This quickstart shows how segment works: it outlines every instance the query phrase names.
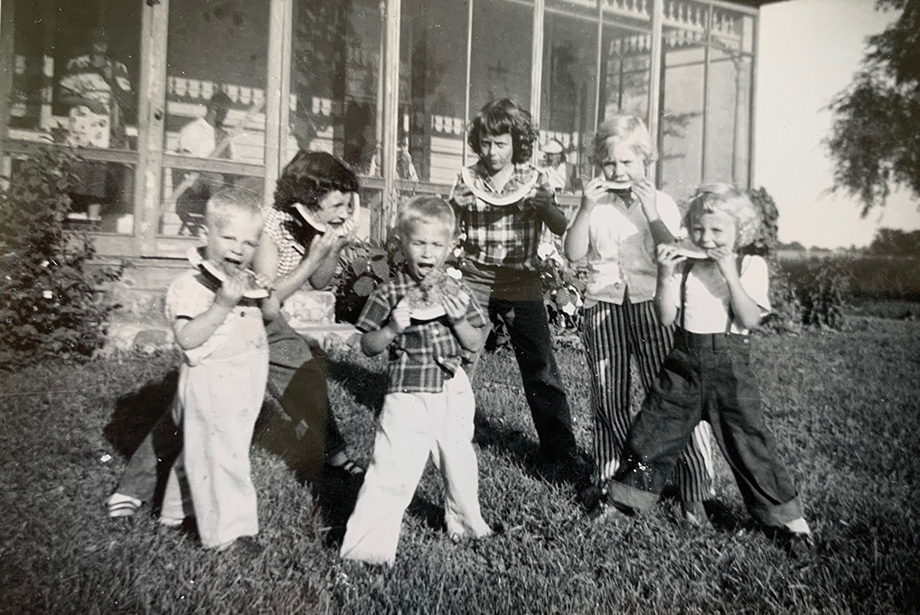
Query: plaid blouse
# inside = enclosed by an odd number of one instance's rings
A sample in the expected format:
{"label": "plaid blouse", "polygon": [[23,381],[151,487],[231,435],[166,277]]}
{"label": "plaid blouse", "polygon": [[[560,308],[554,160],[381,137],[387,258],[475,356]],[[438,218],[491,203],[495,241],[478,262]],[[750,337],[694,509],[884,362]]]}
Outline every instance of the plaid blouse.
{"label": "plaid blouse", "polygon": [[[454,375],[467,351],[462,348],[450,327],[446,314],[437,319],[422,322],[414,320],[388,347],[388,393],[442,393],[445,380]],[[357,328],[364,332],[379,330],[388,322],[393,308],[418,283],[404,270],[399,270],[393,278],[377,287],[370,296],[356,324]],[[466,315],[470,323],[476,327],[486,326],[486,316],[470,291],[464,285],[464,290],[470,297]]]}
{"label": "plaid blouse", "polygon": [[[461,173],[452,191],[450,199],[458,218],[461,238],[462,257],[479,264],[497,266],[515,270],[534,271],[538,269],[537,249],[544,229],[544,222],[536,209],[526,198],[506,206],[492,205],[476,197],[466,184]],[[516,164],[511,177],[501,191],[495,190],[486,168],[480,161],[468,168],[477,189],[501,196],[515,191],[532,179],[534,173],[538,174],[537,187],[555,194],[546,174],[529,164]]]}
{"label": "plaid blouse", "polygon": [[309,225],[301,221],[290,214],[274,207],[264,210],[264,232],[273,242],[278,250],[279,258],[277,270],[274,276],[278,277],[290,274],[304,258],[311,243],[320,233]]}

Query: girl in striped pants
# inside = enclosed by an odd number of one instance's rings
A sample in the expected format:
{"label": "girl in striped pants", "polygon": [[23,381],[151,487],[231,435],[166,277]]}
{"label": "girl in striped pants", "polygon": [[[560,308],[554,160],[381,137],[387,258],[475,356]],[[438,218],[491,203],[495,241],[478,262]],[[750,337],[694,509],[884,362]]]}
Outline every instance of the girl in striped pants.
{"label": "girl in striped pants", "polygon": [[[661,326],[654,309],[656,274],[655,245],[673,241],[680,232],[680,213],[673,199],[656,189],[647,176],[648,165],[655,158],[650,136],[642,120],[632,116],[618,116],[601,124],[595,139],[595,160],[604,172],[586,185],[579,210],[565,237],[565,255],[573,262],[586,259],[589,275],[585,299],[584,341],[590,368],[595,425],[594,446],[597,485],[602,488],[618,469],[632,417],[630,358],[637,362],[643,398],[673,345],[673,326]],[[698,525],[708,523],[702,500],[711,495],[712,457],[709,424],[700,422],[675,468],[675,480],[680,492],[685,520]]]}

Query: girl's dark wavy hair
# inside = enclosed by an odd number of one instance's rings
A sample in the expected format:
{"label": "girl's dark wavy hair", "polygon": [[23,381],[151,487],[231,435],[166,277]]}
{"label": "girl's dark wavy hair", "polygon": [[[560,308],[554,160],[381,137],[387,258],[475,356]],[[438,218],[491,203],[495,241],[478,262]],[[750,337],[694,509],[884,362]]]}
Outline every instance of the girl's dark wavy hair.
{"label": "girl's dark wavy hair", "polygon": [[360,186],[356,174],[344,163],[328,153],[300,150],[286,166],[276,184],[273,207],[286,212],[295,203],[300,203],[311,210],[318,210],[320,198],[335,190],[345,193],[357,192]]}
{"label": "girl's dark wavy hair", "polygon": [[481,155],[480,138],[485,135],[495,135],[510,134],[512,138],[513,151],[512,162],[516,164],[528,162],[533,156],[533,144],[537,135],[536,131],[533,126],[531,115],[514,101],[507,98],[487,102],[469,125],[467,142],[470,147],[477,155]]}

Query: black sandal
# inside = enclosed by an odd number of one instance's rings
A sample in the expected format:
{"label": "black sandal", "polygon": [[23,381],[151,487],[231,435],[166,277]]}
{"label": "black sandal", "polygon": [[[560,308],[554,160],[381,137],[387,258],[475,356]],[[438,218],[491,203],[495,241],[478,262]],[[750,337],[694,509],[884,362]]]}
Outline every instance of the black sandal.
{"label": "black sandal", "polygon": [[331,468],[342,471],[355,478],[359,478],[365,476],[365,469],[349,457],[344,463],[337,465],[328,464]]}

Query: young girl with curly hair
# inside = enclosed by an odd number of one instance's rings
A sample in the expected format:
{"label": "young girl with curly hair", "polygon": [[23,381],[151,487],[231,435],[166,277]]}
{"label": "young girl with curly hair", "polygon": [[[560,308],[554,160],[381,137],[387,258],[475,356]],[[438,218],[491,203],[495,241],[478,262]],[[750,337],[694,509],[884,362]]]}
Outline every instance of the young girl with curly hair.
{"label": "young girl with curly hair", "polygon": [[679,322],[674,346],[628,435],[625,459],[608,485],[607,509],[616,516],[618,511],[646,512],[656,503],[663,485],[700,419],[709,421],[718,444],[731,469],[749,513],[763,525],[787,539],[795,554],[802,548],[810,550],[814,543],[800,497],[786,468],[777,453],[774,436],[765,424],[759,388],[750,360],[750,332],[770,310],[768,266],[761,256],[738,256],[738,251],[753,241],[761,225],[760,216],[748,197],[731,185],[719,184],[701,187],[690,201],[685,220],[693,243],[701,252],[692,256],[673,243],[658,246],[658,271],[655,303],[662,323]]}

